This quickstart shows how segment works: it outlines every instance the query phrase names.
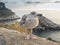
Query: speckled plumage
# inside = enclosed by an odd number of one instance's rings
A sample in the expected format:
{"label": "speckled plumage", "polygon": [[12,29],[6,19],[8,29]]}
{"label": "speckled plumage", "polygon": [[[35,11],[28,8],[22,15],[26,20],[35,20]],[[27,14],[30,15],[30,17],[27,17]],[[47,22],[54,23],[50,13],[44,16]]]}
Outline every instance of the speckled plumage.
{"label": "speckled plumage", "polygon": [[25,14],[22,18],[23,18],[25,15],[26,18],[25,17],[24,24],[22,21],[23,24],[20,26],[25,27],[29,29],[32,29],[36,27],[37,25],[38,27],[39,22],[38,17],[34,15],[26,15],[26,17]]}

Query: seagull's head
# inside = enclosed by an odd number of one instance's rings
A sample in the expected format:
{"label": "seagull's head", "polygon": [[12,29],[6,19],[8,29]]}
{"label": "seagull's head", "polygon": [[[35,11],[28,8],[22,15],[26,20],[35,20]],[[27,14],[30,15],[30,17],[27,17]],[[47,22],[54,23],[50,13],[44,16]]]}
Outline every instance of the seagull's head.
{"label": "seagull's head", "polygon": [[32,11],[31,14],[34,15],[37,13],[34,11]]}

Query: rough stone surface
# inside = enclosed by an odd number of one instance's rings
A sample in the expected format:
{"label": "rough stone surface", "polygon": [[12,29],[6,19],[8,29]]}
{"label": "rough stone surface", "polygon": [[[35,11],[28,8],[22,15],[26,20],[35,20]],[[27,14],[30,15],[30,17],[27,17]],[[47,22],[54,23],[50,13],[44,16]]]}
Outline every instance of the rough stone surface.
{"label": "rough stone surface", "polygon": [[6,8],[5,4],[2,2],[0,2],[0,17],[6,17],[11,15],[15,15],[15,13],[10,10],[11,9]]}
{"label": "rough stone surface", "polygon": [[[24,39],[24,35],[22,33],[18,32],[19,31],[11,30],[11,29],[2,28],[2,27],[0,27],[0,43],[1,43],[1,45],[60,45],[60,43],[56,43],[56,42],[50,41],[44,38],[41,38],[37,36],[38,39],[37,40],[32,40],[32,39],[26,40]],[[1,38],[2,36],[3,38]],[[3,42],[1,43],[1,42]],[[2,44],[3,43],[3,44]]]}
{"label": "rough stone surface", "polygon": [[6,41],[3,35],[0,35],[0,45],[6,45]]}
{"label": "rough stone surface", "polygon": [[49,19],[45,17],[41,14],[37,14],[38,18],[39,18],[39,22],[40,22],[38,26],[39,27],[34,28],[36,29],[40,29],[44,30],[49,29],[60,30],[60,25],[59,25],[55,23]]}

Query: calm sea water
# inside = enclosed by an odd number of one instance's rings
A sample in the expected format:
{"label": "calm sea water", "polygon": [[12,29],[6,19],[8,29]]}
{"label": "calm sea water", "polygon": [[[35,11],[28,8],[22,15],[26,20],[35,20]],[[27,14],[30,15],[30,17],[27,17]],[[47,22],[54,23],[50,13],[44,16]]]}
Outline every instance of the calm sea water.
{"label": "calm sea water", "polygon": [[[11,0],[13,1],[8,0],[7,3],[5,0],[4,2],[6,3],[6,7],[11,9],[12,11],[16,13],[16,16],[17,14],[20,18],[21,17],[25,14],[28,14],[32,11],[36,11],[38,13],[42,13],[43,15],[44,16],[48,18],[54,22],[58,24],[60,24],[60,3],[36,3],[38,4],[34,3],[28,4],[24,2],[26,1],[22,0]],[[39,36],[47,38],[48,37],[50,37],[55,40],[60,42],[60,31],[52,31],[48,30],[50,31],[43,31],[38,34]],[[32,1],[33,0],[31,0],[31,1]]]}

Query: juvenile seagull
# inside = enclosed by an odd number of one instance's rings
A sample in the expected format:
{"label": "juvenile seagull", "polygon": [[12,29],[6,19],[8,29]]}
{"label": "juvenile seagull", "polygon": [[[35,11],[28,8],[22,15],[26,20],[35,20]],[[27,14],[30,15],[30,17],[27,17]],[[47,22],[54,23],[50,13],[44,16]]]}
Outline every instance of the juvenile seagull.
{"label": "juvenile seagull", "polygon": [[[29,38],[34,39],[38,39],[33,35],[32,34],[33,30],[32,29],[38,26],[39,22],[38,17],[37,17],[35,12],[31,12],[31,14],[27,15],[25,15],[22,17],[21,24],[22,27],[26,27],[27,29],[27,33],[28,33],[25,38],[26,39],[31,39]],[[30,32],[30,33],[29,34],[29,32]]]}

